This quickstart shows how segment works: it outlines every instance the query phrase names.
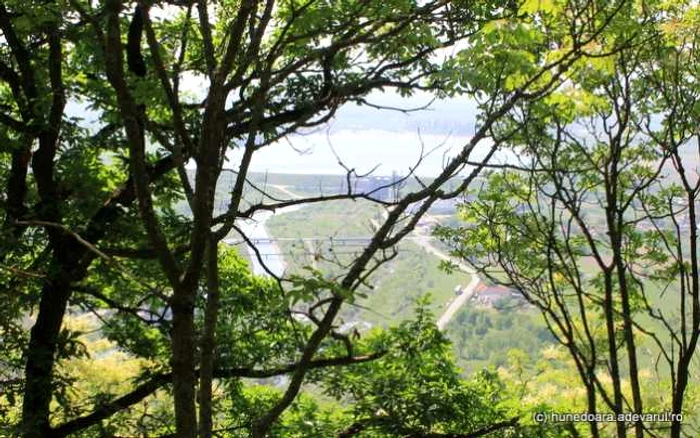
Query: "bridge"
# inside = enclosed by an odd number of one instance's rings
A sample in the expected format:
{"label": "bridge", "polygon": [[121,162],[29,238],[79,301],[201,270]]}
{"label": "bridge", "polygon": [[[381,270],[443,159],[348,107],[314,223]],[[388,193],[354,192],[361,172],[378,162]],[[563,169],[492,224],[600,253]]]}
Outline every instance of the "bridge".
{"label": "bridge", "polygon": [[[298,242],[306,244],[321,242],[341,246],[367,246],[371,241],[371,237],[337,237],[313,236],[315,237],[293,238],[253,238],[249,239],[252,244],[257,245],[268,245],[280,242]],[[241,239],[236,239],[231,238],[227,239],[224,239],[224,243],[231,245],[242,244],[246,242]]]}

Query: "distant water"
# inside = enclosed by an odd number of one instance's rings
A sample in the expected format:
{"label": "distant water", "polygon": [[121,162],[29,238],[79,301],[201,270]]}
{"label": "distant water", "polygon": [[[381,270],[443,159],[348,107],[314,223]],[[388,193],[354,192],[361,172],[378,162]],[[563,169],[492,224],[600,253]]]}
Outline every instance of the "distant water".
{"label": "distant water", "polygon": [[[359,174],[369,172],[376,168],[375,175],[389,175],[394,172],[405,175],[415,168],[418,175],[430,177],[438,175],[449,161],[453,157],[469,142],[471,137],[463,135],[437,134],[426,134],[422,135],[418,132],[395,132],[379,130],[341,130],[328,132],[317,132],[305,135],[293,135],[282,141],[263,148],[254,155],[251,165],[251,170],[257,172],[310,174],[343,174],[347,171],[339,164],[340,160],[348,169],[354,169]],[[485,156],[491,144],[487,140],[473,151],[473,160],[477,161]],[[229,163],[235,168],[242,158],[242,150],[234,150],[228,154]],[[503,152],[494,159],[502,161],[507,157]]]}

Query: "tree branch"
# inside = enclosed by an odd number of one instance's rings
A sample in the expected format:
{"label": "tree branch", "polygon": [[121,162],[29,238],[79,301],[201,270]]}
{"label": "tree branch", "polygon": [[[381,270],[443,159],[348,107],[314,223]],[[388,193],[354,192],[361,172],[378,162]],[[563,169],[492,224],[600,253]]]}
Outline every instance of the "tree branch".
{"label": "tree branch", "polygon": [[[172,381],[172,373],[163,373],[154,375],[147,381],[139,385],[132,391],[114,400],[99,407],[91,413],[69,421],[52,429],[54,437],[61,438],[92,426],[122,410],[138,403]],[[300,363],[295,363],[272,369],[239,368],[223,369],[214,369],[214,378],[245,378],[262,379],[287,374],[293,371],[298,367]],[[311,362],[306,368],[315,369],[336,366],[343,366],[368,362],[379,359],[385,355],[387,351],[380,351],[371,354],[360,356],[319,359]]]}
{"label": "tree branch", "polygon": [[123,69],[122,48],[119,15],[122,3],[118,0],[110,0],[106,6],[109,12],[105,49],[105,60],[107,76],[116,93],[130,147],[130,167],[133,178],[140,211],[146,231],[153,246],[158,254],[161,265],[172,286],[178,285],[180,277],[180,267],[168,247],[166,239],[160,227],[153,207],[145,158],[145,144],[143,124],[142,119],[146,114],[139,114],[139,110],[128,88],[123,76]]}

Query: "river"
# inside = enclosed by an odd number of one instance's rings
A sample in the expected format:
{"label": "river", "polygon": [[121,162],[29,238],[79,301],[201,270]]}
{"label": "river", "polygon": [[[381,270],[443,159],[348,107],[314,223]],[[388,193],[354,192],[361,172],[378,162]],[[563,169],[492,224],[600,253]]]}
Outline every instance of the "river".
{"label": "river", "polygon": [[[286,268],[282,252],[272,236],[270,236],[265,225],[266,223],[273,215],[287,213],[303,208],[303,205],[296,205],[277,209],[274,213],[270,211],[262,211],[254,214],[251,219],[238,220],[236,224],[249,240],[262,240],[255,245],[267,270],[263,266],[258,258],[255,251],[250,245],[245,245],[249,256],[254,274],[264,276],[270,276],[270,273],[277,277],[281,277],[284,273]],[[224,239],[224,243],[231,245],[241,245],[245,241],[239,236]]]}

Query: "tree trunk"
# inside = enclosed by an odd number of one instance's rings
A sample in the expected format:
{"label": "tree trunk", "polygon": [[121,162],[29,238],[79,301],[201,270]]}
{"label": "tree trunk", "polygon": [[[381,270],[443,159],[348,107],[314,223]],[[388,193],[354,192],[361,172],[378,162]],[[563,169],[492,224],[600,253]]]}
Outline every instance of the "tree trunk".
{"label": "tree trunk", "polygon": [[216,326],[218,317],[219,299],[218,256],[216,242],[213,238],[207,250],[207,301],[204,318],[204,327],[201,342],[200,377],[200,396],[199,400],[200,408],[200,417],[199,434],[200,438],[211,438],[213,425],[212,416],[212,388],[214,357],[214,348],[216,344]]}
{"label": "tree trunk", "polygon": [[65,282],[61,283],[48,281],[43,285],[37,320],[31,330],[31,335],[25,371],[26,384],[24,393],[22,417],[22,433],[25,438],[44,438],[50,436],[50,426],[49,421],[50,407],[53,391],[52,376],[57,348],[57,341],[70,293],[69,285]]}
{"label": "tree trunk", "polygon": [[172,338],[172,356],[173,390],[176,423],[177,437],[182,438],[196,438],[197,432],[197,427],[195,403],[195,338],[194,317],[193,313],[194,307],[194,295],[191,287],[182,284],[175,290],[172,302],[173,319]]}
{"label": "tree trunk", "polygon": [[[619,367],[617,347],[615,332],[613,290],[611,273],[608,270],[605,274],[605,288],[604,311],[607,335],[608,347],[608,353],[610,357],[610,369],[613,388],[613,397],[614,403],[613,410],[615,415],[622,413],[622,396]],[[616,422],[617,438],[622,438],[626,437],[626,431],[624,422]]]}

